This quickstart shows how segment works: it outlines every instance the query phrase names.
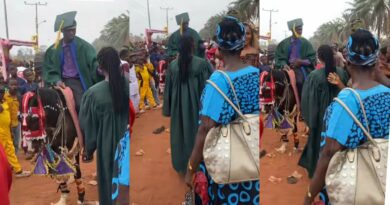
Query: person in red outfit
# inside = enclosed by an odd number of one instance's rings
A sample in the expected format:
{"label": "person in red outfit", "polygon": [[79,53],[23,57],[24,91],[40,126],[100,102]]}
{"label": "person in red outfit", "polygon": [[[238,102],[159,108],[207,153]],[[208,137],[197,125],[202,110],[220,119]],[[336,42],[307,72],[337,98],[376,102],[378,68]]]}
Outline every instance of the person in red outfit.
{"label": "person in red outfit", "polygon": [[130,136],[132,132],[132,127],[134,123],[134,120],[136,116],[136,113],[133,105],[131,100],[129,101],[130,103],[130,113],[129,117],[131,118],[129,119],[130,125]]}
{"label": "person in red outfit", "polygon": [[12,173],[11,168],[7,160],[7,158],[4,149],[0,143],[0,146],[0,193],[0,204],[3,205],[10,205],[9,194],[12,182]]}

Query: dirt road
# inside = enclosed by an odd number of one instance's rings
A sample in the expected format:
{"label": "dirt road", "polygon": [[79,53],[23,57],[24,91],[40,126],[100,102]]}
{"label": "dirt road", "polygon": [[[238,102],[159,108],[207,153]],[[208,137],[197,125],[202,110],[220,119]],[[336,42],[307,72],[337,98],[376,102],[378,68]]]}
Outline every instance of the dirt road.
{"label": "dirt road", "polygon": [[[139,118],[136,119],[133,129],[133,133],[131,137],[131,155],[130,159],[131,163],[130,180],[130,200],[132,205],[181,205],[187,188],[183,180],[174,170],[171,163],[171,156],[167,151],[170,147],[170,138],[169,133],[163,132],[157,135],[153,134],[153,130],[162,126],[169,128],[169,119],[162,116],[162,111],[161,110],[152,110],[148,111]],[[141,149],[146,153],[142,156],[136,156],[135,153],[140,150]]]}
{"label": "dirt road", "polygon": [[[57,202],[60,197],[60,190],[57,194],[57,189],[58,185],[55,181],[49,177],[39,176],[33,176],[26,178],[17,178],[13,177],[13,181],[10,194],[11,201],[11,205],[50,205],[51,202]],[[81,164],[83,179],[86,189],[86,199],[95,201],[98,200],[97,186],[93,186],[86,184],[93,178],[92,173],[96,172],[96,164],[97,163],[93,162],[88,164]],[[76,183],[69,184],[70,191],[71,191],[67,201],[68,205],[77,205],[77,196]],[[32,164],[24,159],[24,154],[19,154],[19,157],[18,157],[23,168],[31,170],[34,168]]]}
{"label": "dirt road", "polygon": [[[275,148],[280,147],[280,136],[273,130],[269,129],[265,129],[262,142],[263,148],[266,149],[267,153],[271,153],[275,154],[275,157],[271,158],[267,156],[263,157],[260,162],[260,167],[261,171],[260,178],[261,182],[260,191],[260,204],[265,205],[299,205],[303,204],[303,200],[306,193],[309,182],[307,175],[304,169],[298,166],[297,163],[301,153],[291,154],[293,148],[292,137],[289,138],[290,142],[287,150],[285,154],[276,153]],[[288,184],[286,178],[291,175],[295,170],[304,177],[295,184]],[[270,176],[281,178],[283,182],[277,183],[273,183],[268,180]],[[304,146],[307,139],[300,137],[300,147]],[[299,127],[301,132],[302,128],[303,127]]]}
{"label": "dirt road", "polygon": [[[170,154],[166,152],[170,146],[169,137],[169,133],[164,132],[157,135],[153,134],[153,130],[162,126],[169,128],[169,118],[162,117],[161,110],[151,110],[136,119],[131,140],[131,181],[130,196],[132,205],[180,205],[184,198],[184,194],[187,189],[182,179],[172,168]],[[268,152],[277,155],[273,158],[265,157],[261,160],[261,185],[260,200],[262,205],[286,205],[284,204],[297,205],[302,204],[302,200],[305,195],[309,181],[305,170],[299,167],[297,163],[300,153],[289,156],[289,152],[292,152],[292,143],[285,154],[275,153],[274,148],[280,146],[279,137],[274,130],[266,129],[264,133],[263,146]],[[297,184],[288,184],[286,178],[295,171],[297,171],[304,176]],[[277,184],[267,181],[270,176],[282,178],[282,182]],[[146,153],[142,156],[136,156],[136,152],[141,149]],[[306,138],[301,138],[301,147],[306,142]]]}

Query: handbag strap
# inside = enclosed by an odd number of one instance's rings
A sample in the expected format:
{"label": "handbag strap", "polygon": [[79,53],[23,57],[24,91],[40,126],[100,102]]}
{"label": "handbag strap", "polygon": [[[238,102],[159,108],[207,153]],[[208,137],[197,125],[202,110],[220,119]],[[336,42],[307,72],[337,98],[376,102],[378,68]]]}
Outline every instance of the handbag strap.
{"label": "handbag strap", "polygon": [[239,115],[241,118],[246,119],[246,118],[240,110],[240,109],[235,106],[235,105],[226,95],[215,83],[210,80],[207,80],[206,82],[213,86],[223,97],[233,108]]}
{"label": "handbag strap", "polygon": [[237,95],[233,84],[230,78],[227,74],[227,73],[221,70],[217,70],[216,72],[218,72],[222,74],[228,82],[231,88],[234,95],[235,99],[237,103],[238,109],[241,110]]}
{"label": "handbag strap", "polygon": [[[362,130],[367,137],[373,145],[374,144],[377,148],[378,146],[376,142],[373,138],[369,132],[356,117],[344,102],[343,102],[338,98],[333,99],[340,104],[347,112],[352,118],[355,122]],[[359,99],[360,101],[360,98]]]}
{"label": "handbag strap", "polygon": [[370,132],[368,119],[367,118],[366,111],[363,103],[359,94],[360,93],[357,93],[354,89],[350,88],[345,88],[345,90],[349,90],[350,91],[354,94],[358,101],[360,105],[360,107],[362,111],[364,117],[365,123],[366,121],[366,125],[365,129],[366,128],[368,132]]}

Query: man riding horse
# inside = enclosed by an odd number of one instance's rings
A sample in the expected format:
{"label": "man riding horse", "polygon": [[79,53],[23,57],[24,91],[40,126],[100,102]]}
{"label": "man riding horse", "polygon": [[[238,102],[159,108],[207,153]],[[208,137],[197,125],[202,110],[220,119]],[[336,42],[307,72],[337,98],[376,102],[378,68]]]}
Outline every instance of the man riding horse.
{"label": "man riding horse", "polygon": [[177,55],[179,50],[179,43],[180,37],[184,34],[189,35],[193,38],[194,42],[194,54],[199,57],[203,58],[205,57],[205,53],[200,51],[202,50],[198,47],[203,46],[202,43],[201,38],[198,33],[193,29],[189,27],[189,23],[190,19],[188,13],[183,13],[176,16],[176,21],[178,26],[179,24],[180,28],[181,29],[179,29],[170,35],[168,42],[168,46],[167,55],[169,56],[170,60],[171,61],[176,58]]}
{"label": "man riding horse", "polygon": [[[68,87],[71,89],[75,103],[75,108],[77,113],[79,112],[80,102],[85,91],[103,78],[98,74],[98,64],[96,56],[96,52],[92,45],[80,38],[76,36],[76,22],[75,20],[76,12],[72,11],[57,16],[54,28],[55,32],[58,32],[56,43],[50,46],[47,50],[44,58],[43,69],[43,78],[45,85],[49,87],[56,86],[64,89]],[[75,176],[79,197],[79,201],[83,200],[84,192],[84,188],[82,184],[79,163],[79,154],[76,157],[76,172]],[[66,199],[67,194],[69,191],[67,188],[66,183],[61,183],[60,187],[62,194],[61,200],[57,204],[62,204]],[[60,39],[60,31],[63,35],[64,38]],[[83,142],[81,140],[80,145],[82,146]]]}
{"label": "man riding horse", "polygon": [[[296,78],[289,81],[296,81],[295,85],[292,85],[294,89],[294,93],[296,97],[297,107],[298,109],[300,106],[300,101],[302,89],[306,78],[311,71],[314,70],[316,63],[316,53],[311,44],[308,40],[302,37],[303,22],[300,18],[288,22],[288,27],[291,32],[292,30],[292,36],[288,37],[278,44],[275,54],[275,68],[285,70],[289,74],[290,78]],[[294,142],[296,146],[299,142],[298,136],[294,133]],[[288,138],[284,138],[283,141],[288,142]]]}

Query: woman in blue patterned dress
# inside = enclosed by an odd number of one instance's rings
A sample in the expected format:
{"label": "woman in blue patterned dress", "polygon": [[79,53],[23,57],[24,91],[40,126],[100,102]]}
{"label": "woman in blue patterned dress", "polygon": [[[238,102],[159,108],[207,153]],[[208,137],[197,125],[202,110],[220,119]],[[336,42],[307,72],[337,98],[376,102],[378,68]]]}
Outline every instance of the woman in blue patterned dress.
{"label": "woman in blue patterned dress", "polygon": [[[196,198],[196,204],[220,205],[225,204],[233,205],[237,204],[244,205],[248,205],[259,204],[259,194],[260,184],[258,180],[232,184],[216,184],[207,173],[207,168],[203,162],[203,158],[202,153],[205,139],[208,132],[211,128],[223,124],[227,124],[237,118],[237,115],[233,109],[219,93],[215,88],[207,84],[202,95],[200,117],[201,120],[196,139],[195,146],[189,161],[185,180],[188,186],[193,187],[193,178],[197,170],[201,172],[196,173],[197,179],[199,174],[203,177],[203,182],[207,181],[207,188],[204,188],[204,193],[197,193]],[[232,101],[240,104],[243,114],[255,113],[259,113],[259,69],[243,63],[240,58],[240,53],[245,44],[245,26],[235,18],[228,16],[223,19],[218,25],[217,32],[217,38],[219,49],[225,63],[224,70],[230,78],[235,88],[239,102]],[[234,99],[232,92],[228,82],[220,72],[214,72],[210,78],[230,99]]]}
{"label": "woman in blue patterned dress", "polygon": [[[347,69],[352,79],[352,88],[359,94],[365,108],[369,126],[370,133],[373,138],[388,138],[389,134],[390,118],[390,89],[383,85],[373,80],[378,54],[379,44],[377,39],[368,31],[360,29],[351,35],[347,46],[348,52],[348,64]],[[313,177],[307,194],[304,200],[305,205],[311,204],[316,196],[320,193],[320,198],[328,205],[329,203],[325,188],[325,178],[328,166],[331,159],[336,152],[348,148],[352,150],[368,140],[347,112],[339,103],[333,102],[328,108],[324,120],[324,126],[322,148],[316,170]],[[338,98],[345,103],[361,123],[366,126],[364,118],[356,97],[350,90],[344,90],[339,93]]]}

